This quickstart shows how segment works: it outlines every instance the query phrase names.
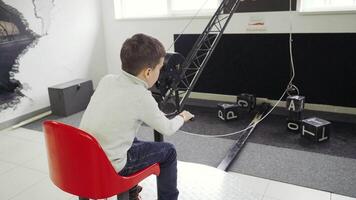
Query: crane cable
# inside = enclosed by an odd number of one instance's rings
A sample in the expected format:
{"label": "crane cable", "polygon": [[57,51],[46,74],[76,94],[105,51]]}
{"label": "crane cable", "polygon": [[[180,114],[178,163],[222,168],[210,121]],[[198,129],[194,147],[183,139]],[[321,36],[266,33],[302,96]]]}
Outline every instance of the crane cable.
{"label": "crane cable", "polygon": [[190,25],[193,21],[194,20],[195,20],[200,13],[201,11],[208,1],[209,0],[205,0],[198,10],[196,12],[194,15],[188,22],[178,36],[171,44],[167,50],[165,51],[169,51],[177,41],[185,32],[186,30]]}
{"label": "crane cable", "polygon": [[[267,113],[262,116],[262,115],[258,113],[247,127],[243,129],[238,131],[225,134],[208,135],[204,135],[193,133],[187,132],[182,130],[178,130],[181,132],[188,135],[198,136],[200,137],[209,138],[226,137],[238,134],[248,130],[252,128],[253,129],[271,113],[278,105],[286,94],[291,95],[293,90],[294,91],[298,94],[299,94],[299,89],[293,83],[295,76],[295,70],[293,52],[293,34],[292,36],[293,28],[291,18],[293,17],[291,16],[292,10],[292,0],[289,0],[289,46],[290,66],[291,70],[290,79],[285,90],[277,101]],[[192,22],[198,15],[208,0],[206,0],[190,21],[187,23],[183,30],[174,41],[170,46],[167,51],[171,49],[171,48],[177,41],[185,31]]]}

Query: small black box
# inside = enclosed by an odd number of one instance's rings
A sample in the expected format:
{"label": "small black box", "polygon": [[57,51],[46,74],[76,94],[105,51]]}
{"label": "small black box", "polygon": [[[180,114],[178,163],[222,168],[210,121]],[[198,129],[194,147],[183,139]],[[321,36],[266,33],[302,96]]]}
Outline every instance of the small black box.
{"label": "small black box", "polygon": [[295,133],[299,133],[301,129],[301,121],[299,120],[295,120],[287,119],[287,130],[288,130]]}
{"label": "small black box", "polygon": [[67,116],[80,111],[84,110],[87,106],[93,93],[93,84],[91,80],[77,79],[72,81],[56,85],[48,88],[49,97],[50,101],[50,105],[52,112],[52,114],[60,116]]}
{"label": "small black box", "polygon": [[316,117],[312,117],[314,118],[310,118],[303,120],[302,121],[302,125],[301,136],[312,140],[316,142],[320,142],[325,141],[329,139],[330,127],[331,123],[330,122],[323,119],[318,118]]}
{"label": "small black box", "polygon": [[250,111],[254,109],[256,105],[256,99],[254,95],[252,94],[243,93],[238,96],[237,95],[237,99],[236,104],[241,108],[247,111]]}
{"label": "small black box", "polygon": [[301,129],[301,124],[302,114],[301,110],[300,112],[288,111],[288,116],[286,122],[287,120],[287,130],[291,131],[292,132],[299,133]]}
{"label": "small black box", "polygon": [[288,111],[288,116],[287,118],[288,120],[299,121],[302,119],[302,112],[300,111],[301,112]]}
{"label": "small black box", "polygon": [[217,105],[218,109],[218,116],[221,120],[228,121],[233,120],[238,118],[238,112],[239,108],[238,105],[234,104],[220,103]]}
{"label": "small black box", "polygon": [[286,100],[286,108],[290,111],[299,112],[303,110],[304,108],[305,101],[305,97],[303,96],[295,95],[293,96],[288,96]]}

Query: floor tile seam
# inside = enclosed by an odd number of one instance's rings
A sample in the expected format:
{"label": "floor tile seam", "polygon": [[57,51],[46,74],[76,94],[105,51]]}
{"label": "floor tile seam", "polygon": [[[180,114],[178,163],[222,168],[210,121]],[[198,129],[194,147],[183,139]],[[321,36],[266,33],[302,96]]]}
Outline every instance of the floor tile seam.
{"label": "floor tile seam", "polygon": [[0,158],[0,161],[5,162],[12,164],[18,165],[22,165],[33,160],[38,158],[38,157],[42,156],[43,153],[40,151],[36,153],[35,156],[31,156],[31,158],[28,158],[23,161],[19,163],[14,162],[6,160]]}
{"label": "floor tile seam", "polygon": [[265,198],[266,194],[267,191],[270,186],[271,182],[272,181],[268,179],[266,179],[270,181],[267,182],[267,185],[262,196],[262,200]]}
{"label": "floor tile seam", "polygon": [[29,186],[25,188],[21,191],[18,192],[8,199],[9,200],[14,199],[14,198],[22,193],[26,192],[27,191],[34,186],[42,181],[46,179],[46,177],[44,177],[40,179]]}
{"label": "floor tile seam", "polygon": [[[16,165],[0,173],[0,177],[4,174],[20,166],[18,165]],[[13,163],[6,162],[6,163],[14,165],[13,164]],[[1,162],[5,162],[3,161],[1,160]]]}
{"label": "floor tile seam", "polygon": [[[278,183],[286,184],[291,186],[295,186],[300,188],[304,191],[309,190],[313,190],[313,192],[317,192],[326,193],[330,196],[327,198],[331,199],[331,192],[329,192],[321,190],[311,188],[297,185],[287,183],[281,182]],[[271,198],[275,200],[283,200],[281,199],[280,199],[274,196],[268,195],[265,194],[264,197]],[[275,180],[274,182],[276,182]],[[267,193],[267,190],[266,191]]]}
{"label": "floor tile seam", "polygon": [[10,164],[15,165],[18,167],[21,165],[18,163],[6,160],[0,158],[0,161],[3,162]]}
{"label": "floor tile seam", "polygon": [[[38,173],[41,172],[41,174],[46,175],[48,175],[48,173],[44,173],[44,172],[37,169],[36,169],[22,165],[18,164],[16,166],[11,169],[7,170],[6,174],[7,173],[10,171],[14,170],[18,168],[24,168],[31,171]],[[2,175],[4,174],[3,172]]]}
{"label": "floor tile seam", "polygon": [[49,175],[49,173],[41,170],[40,169],[32,168],[34,167],[29,167],[25,165],[20,165],[21,167],[34,171],[39,172],[45,175]]}

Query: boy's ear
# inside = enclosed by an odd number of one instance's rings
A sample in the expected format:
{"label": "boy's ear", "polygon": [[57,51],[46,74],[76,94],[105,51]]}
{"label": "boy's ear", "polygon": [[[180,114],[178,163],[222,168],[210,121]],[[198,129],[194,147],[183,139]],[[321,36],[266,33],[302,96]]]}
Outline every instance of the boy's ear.
{"label": "boy's ear", "polygon": [[145,76],[148,77],[150,76],[152,69],[149,67],[147,67],[144,72]]}
{"label": "boy's ear", "polygon": [[148,67],[147,66],[146,72],[147,76],[150,76],[152,71],[152,68]]}

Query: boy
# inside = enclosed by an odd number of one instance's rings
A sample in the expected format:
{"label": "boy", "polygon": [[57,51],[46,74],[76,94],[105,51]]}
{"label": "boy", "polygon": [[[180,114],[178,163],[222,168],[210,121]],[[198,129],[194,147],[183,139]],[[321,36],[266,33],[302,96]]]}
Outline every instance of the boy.
{"label": "boy", "polygon": [[137,34],[125,41],[122,47],[120,55],[123,72],[119,75],[107,75],[100,82],[90,101],[81,121],[80,128],[92,134],[98,141],[104,150],[117,172],[122,175],[126,176],[136,172],[156,162],[160,163],[161,172],[157,179],[158,195],[158,200],[175,200],[178,198],[177,181],[177,165],[176,152],[173,145],[165,142],[148,142],[140,141],[135,138],[137,131],[143,122],[163,134],[168,135],[174,134],[183,124],[191,119],[193,115],[187,111],[184,111],[172,119],[166,118],[164,113],[159,110],[158,105],[152,96],[148,88],[152,87],[158,79],[160,71],[163,65],[164,57],[166,53],[162,44],[156,39],[143,34]]}

